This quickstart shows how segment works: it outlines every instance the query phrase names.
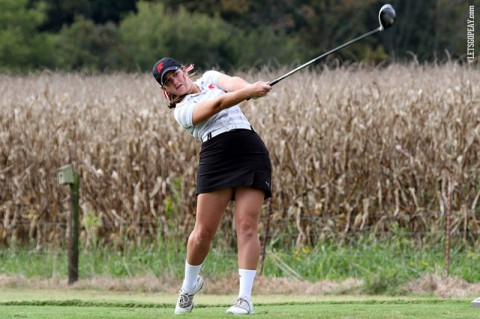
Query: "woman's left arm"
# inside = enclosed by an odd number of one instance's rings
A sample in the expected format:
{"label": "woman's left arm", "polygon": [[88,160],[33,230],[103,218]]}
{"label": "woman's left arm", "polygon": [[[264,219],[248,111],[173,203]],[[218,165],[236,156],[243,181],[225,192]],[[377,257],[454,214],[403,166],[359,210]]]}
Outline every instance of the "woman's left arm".
{"label": "woman's left arm", "polygon": [[223,90],[227,92],[230,92],[239,90],[249,85],[251,83],[249,83],[243,79],[237,76],[232,76],[234,77],[225,74],[221,74],[218,79],[217,82],[218,87]]}

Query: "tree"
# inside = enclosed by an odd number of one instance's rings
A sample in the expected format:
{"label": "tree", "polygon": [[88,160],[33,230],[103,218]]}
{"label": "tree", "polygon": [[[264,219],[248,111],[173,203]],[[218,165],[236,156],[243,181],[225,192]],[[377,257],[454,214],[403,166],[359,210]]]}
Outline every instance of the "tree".
{"label": "tree", "polygon": [[96,25],[92,21],[79,16],[71,26],[63,28],[60,33],[57,48],[59,59],[59,66],[68,71],[80,70],[95,71],[120,70],[126,67],[131,59],[125,47],[120,38],[117,27],[112,23],[108,23],[101,25]]}
{"label": "tree", "polygon": [[[192,12],[201,12],[213,16],[218,9],[218,14],[225,20],[242,30],[258,32],[264,32],[264,30],[271,30],[278,35],[287,35],[301,42],[304,53],[309,51],[311,55],[317,55],[341,44],[367,30],[365,21],[369,14],[367,10],[376,0],[357,1],[351,0],[330,1],[306,0],[261,0],[240,1],[228,0],[218,1],[210,0],[204,1],[182,0],[161,0],[165,5],[176,11],[181,6]],[[373,51],[365,49],[373,42],[375,47],[380,45],[370,38],[366,43],[359,43],[355,47],[343,50],[340,54],[360,60]],[[381,47],[378,52],[384,52]],[[376,17],[375,11],[371,16]]]}
{"label": "tree", "polygon": [[212,17],[206,14],[191,13],[180,7],[177,12],[173,12],[160,3],[152,3],[140,2],[138,14],[132,14],[125,18],[120,25],[120,33],[133,58],[133,62],[137,70],[149,70],[155,61],[164,56],[171,56],[185,63],[195,62],[199,68],[214,67],[219,67],[226,71],[235,68],[264,64],[274,60],[280,63],[289,63],[300,57],[305,57],[304,50],[299,42],[293,37],[276,34],[269,27],[261,30],[242,30],[227,23],[217,15]]}
{"label": "tree", "polygon": [[120,33],[123,40],[127,45],[133,57],[133,63],[137,69],[143,70],[150,69],[154,62],[160,57],[169,55],[187,63],[194,60],[201,68],[207,65],[222,64],[229,59],[229,55],[227,42],[233,31],[231,27],[218,17],[212,19],[206,15],[191,13],[181,10],[177,13],[167,12],[163,5],[140,2],[138,14],[132,14],[125,18],[120,25]]}
{"label": "tree", "polygon": [[44,33],[39,33],[35,30],[43,22],[45,17],[43,13],[42,7],[30,8],[27,9],[27,0],[1,0],[0,5],[0,70],[6,70],[25,71],[32,70],[43,67],[52,67],[55,63],[55,57],[53,53],[54,37]]}
{"label": "tree", "polygon": [[448,58],[447,53],[454,57],[461,57],[465,52],[466,15],[468,11],[468,6],[464,1],[458,0],[426,0],[422,1],[408,0],[398,0],[394,2],[398,18],[395,27],[392,31],[393,36],[389,38],[386,44],[388,50],[394,52],[397,57],[402,58],[408,57],[412,54],[420,61],[426,61],[443,60]]}
{"label": "tree", "polygon": [[[354,37],[372,29],[378,25],[377,17],[378,11],[385,1],[375,0],[356,1],[350,0],[246,0],[239,1],[229,0],[157,0],[173,10],[177,10],[181,5],[190,12],[205,13],[211,16],[218,14],[222,19],[243,30],[260,30],[269,27],[275,31],[298,37],[306,48],[316,55],[337,46]],[[463,0],[427,0],[423,1],[407,0],[393,0],[388,2],[394,6],[397,12],[397,22],[392,29],[365,40],[334,55],[355,60],[362,60],[366,58],[383,60],[387,54],[400,60],[410,59],[413,53],[419,61],[431,61],[446,57],[446,51],[453,57],[459,58],[465,55],[466,22],[469,4]]]}
{"label": "tree", "polygon": [[92,21],[96,24],[104,24],[108,22],[119,23],[124,16],[130,12],[136,12],[137,8],[136,4],[137,0],[55,0],[30,0],[30,5],[37,5],[41,3],[45,4],[47,18],[40,28],[43,31],[59,32],[63,26],[68,26],[75,22],[75,17],[80,16]]}

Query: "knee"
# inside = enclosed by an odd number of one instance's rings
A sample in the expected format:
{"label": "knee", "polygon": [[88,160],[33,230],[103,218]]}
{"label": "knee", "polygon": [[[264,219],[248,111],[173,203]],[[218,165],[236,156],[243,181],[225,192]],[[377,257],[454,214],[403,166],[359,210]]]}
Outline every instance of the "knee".
{"label": "knee", "polygon": [[213,238],[215,234],[215,230],[207,228],[195,228],[193,232],[190,235],[190,240],[197,244],[208,243],[210,243]]}
{"label": "knee", "polygon": [[256,220],[250,219],[246,219],[239,221],[236,226],[237,232],[237,236],[244,238],[258,237],[258,224]]}

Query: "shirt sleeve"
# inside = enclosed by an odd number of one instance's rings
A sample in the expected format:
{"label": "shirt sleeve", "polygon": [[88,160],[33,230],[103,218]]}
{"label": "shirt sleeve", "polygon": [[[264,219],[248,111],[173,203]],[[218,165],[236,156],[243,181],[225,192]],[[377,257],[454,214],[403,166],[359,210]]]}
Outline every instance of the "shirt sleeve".
{"label": "shirt sleeve", "polygon": [[177,105],[174,110],[174,116],[177,122],[183,127],[188,129],[189,128],[193,127],[193,113],[195,106],[196,102],[195,104],[193,101],[187,101],[177,104]]}
{"label": "shirt sleeve", "polygon": [[218,83],[218,78],[223,74],[217,71],[211,70],[206,72],[205,72],[202,78],[202,82],[206,83],[207,85],[212,84],[217,87],[218,87],[217,81]]}

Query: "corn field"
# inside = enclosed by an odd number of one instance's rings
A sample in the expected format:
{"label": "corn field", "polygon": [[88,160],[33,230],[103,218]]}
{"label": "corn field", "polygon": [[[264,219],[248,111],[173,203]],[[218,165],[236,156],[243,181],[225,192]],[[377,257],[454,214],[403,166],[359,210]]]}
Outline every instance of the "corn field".
{"label": "corn field", "polygon": [[[269,149],[273,168],[273,198],[265,203],[261,224],[261,235],[269,222],[269,238],[283,245],[314,244],[322,240],[366,233],[387,236],[391,232],[401,230],[420,238],[444,233],[446,212],[452,212],[452,232],[465,240],[478,240],[480,233],[480,74],[478,68],[449,63],[444,65],[393,65],[382,68],[352,66],[299,72],[276,85],[268,97],[243,103],[241,107]],[[57,182],[57,169],[71,162],[80,177],[81,236],[88,243],[121,243],[126,240],[137,243],[163,238],[186,238],[193,227],[195,211],[195,177],[200,144],[176,123],[157,84],[149,74],[82,75],[43,72],[29,75],[0,75],[0,245],[30,244],[39,247],[64,244],[69,210],[69,189]],[[222,238],[229,246],[235,237],[230,207],[221,226]],[[284,73],[265,70],[238,74],[250,81],[273,79]]]}

